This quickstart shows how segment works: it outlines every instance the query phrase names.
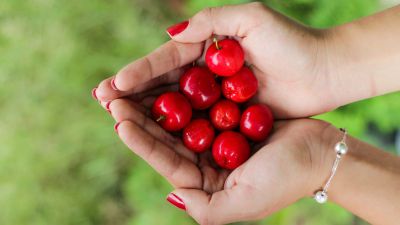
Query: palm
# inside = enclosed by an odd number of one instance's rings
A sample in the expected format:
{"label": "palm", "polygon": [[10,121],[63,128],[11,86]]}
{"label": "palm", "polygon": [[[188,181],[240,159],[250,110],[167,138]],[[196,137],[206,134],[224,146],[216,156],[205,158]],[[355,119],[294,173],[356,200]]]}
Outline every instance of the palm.
{"label": "palm", "polygon": [[[116,120],[121,122],[119,129],[119,134],[121,138],[127,145],[131,149],[151,165],[157,171],[163,176],[176,188],[192,188],[204,190],[208,193],[213,193],[222,190],[226,185],[230,186],[234,184],[242,182],[249,183],[248,179],[250,179],[255,176],[239,176],[243,172],[253,174],[260,174],[256,171],[265,170],[265,168],[257,168],[261,165],[256,158],[250,160],[237,170],[232,172],[218,168],[215,164],[209,151],[198,155],[194,154],[183,145],[179,137],[174,136],[164,130],[153,120],[148,116],[151,105],[157,95],[162,91],[169,90],[177,87],[173,84],[171,85],[157,88],[138,94],[132,95],[127,98],[114,100],[110,106],[113,116]],[[272,157],[268,152],[275,153],[285,148],[292,149],[301,149],[301,145],[305,143],[295,143],[305,138],[296,136],[304,134],[304,132],[293,132],[292,130],[290,135],[287,134],[288,130],[300,129],[300,122],[292,123],[288,122],[277,126],[276,130],[270,139],[270,143],[266,146],[261,145],[254,147],[253,152],[259,148],[259,153],[255,154],[255,158]],[[271,165],[280,163],[276,160],[272,160]],[[271,151],[270,148],[278,148]]]}
{"label": "palm", "polygon": [[[175,187],[186,188],[194,188],[203,190],[209,193],[212,193],[221,190],[229,173],[228,171],[217,168],[213,162],[209,153],[205,153],[197,155],[187,149],[182,143],[179,137],[176,137],[165,131],[155,122],[147,116],[149,111],[149,105],[145,103],[152,100],[154,95],[147,95],[140,101],[144,104],[139,104],[128,98],[115,100],[110,105],[113,117],[117,120],[121,122],[118,129],[120,137],[131,149],[156,169],[162,175]],[[129,97],[137,98],[137,95]]]}

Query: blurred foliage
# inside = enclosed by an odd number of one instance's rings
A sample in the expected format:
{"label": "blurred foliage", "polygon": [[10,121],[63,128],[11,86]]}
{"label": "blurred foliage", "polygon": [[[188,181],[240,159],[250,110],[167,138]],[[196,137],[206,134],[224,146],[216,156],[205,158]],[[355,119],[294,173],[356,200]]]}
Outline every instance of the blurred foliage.
{"label": "blurred foliage", "polygon": [[[164,197],[172,188],[146,164],[130,153],[113,132],[113,122],[91,98],[90,91],[100,80],[107,77],[132,60],[147,53],[168,39],[164,31],[165,27],[191,15],[204,7],[246,2],[241,0],[168,0],[117,0],[113,1],[99,0],[84,1],[72,0],[14,0],[0,2],[0,111],[2,118],[0,125],[0,224],[9,225],[29,224],[33,225],[50,224],[195,224],[186,215],[165,203]],[[264,3],[301,22],[314,27],[327,27],[350,21],[377,11],[381,6],[377,0],[271,0]],[[375,123],[381,133],[389,133],[400,126],[400,118],[397,113],[400,108],[399,93],[396,93],[356,103],[318,117],[328,120],[335,125],[348,127],[354,135],[367,141],[380,143],[370,137],[366,131],[368,124]],[[326,224],[338,225],[345,224],[363,224],[348,212],[332,204],[321,207],[307,198],[262,221],[245,224],[303,224],[307,225]]]}

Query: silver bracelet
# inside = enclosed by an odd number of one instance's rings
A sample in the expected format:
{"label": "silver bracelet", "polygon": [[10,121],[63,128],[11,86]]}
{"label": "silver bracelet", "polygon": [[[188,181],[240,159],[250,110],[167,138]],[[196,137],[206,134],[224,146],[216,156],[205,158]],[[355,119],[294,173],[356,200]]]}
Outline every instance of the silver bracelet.
{"label": "silver bracelet", "polygon": [[347,130],[343,128],[339,128],[341,129],[339,130],[343,132],[343,136],[341,140],[337,143],[336,144],[334,148],[336,153],[336,158],[333,165],[330,176],[322,189],[316,192],[314,196],[314,198],[317,202],[321,204],[325,203],[328,199],[328,189],[334,176],[335,176],[337,170],[342,157],[342,156],[346,154],[348,150],[347,143],[346,145]]}

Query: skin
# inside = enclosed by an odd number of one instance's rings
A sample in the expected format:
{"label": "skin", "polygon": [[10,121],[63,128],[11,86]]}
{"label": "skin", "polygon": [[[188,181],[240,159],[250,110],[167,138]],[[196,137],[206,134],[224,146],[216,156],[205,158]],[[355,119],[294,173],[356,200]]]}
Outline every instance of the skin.
{"label": "skin", "polygon": [[[148,110],[157,95],[169,90],[177,90],[177,83],[183,67],[201,56],[212,34],[235,36],[246,52],[246,61],[251,64],[259,83],[259,90],[253,101],[265,103],[270,106],[276,118],[284,119],[304,117],[321,113],[351,102],[395,91],[400,89],[400,46],[397,41],[400,34],[400,6],[367,18],[327,30],[314,30],[295,23],[258,3],[249,4],[205,9],[190,19],[188,27],[183,32],[172,37],[173,41],[169,41],[148,55],[133,62],[119,71],[115,77],[115,84],[118,90],[113,90],[110,83],[114,76],[101,82],[97,90],[97,95],[103,107],[108,101],[112,115],[120,125],[118,129],[120,138],[135,153],[147,162],[176,188],[173,192],[183,200],[188,214],[201,224],[223,224],[238,221],[260,219],[304,197],[309,197],[323,185],[329,175],[335,157],[333,147],[343,136],[339,130],[322,121],[307,119],[277,121],[268,143],[261,144],[254,150],[258,150],[248,161],[232,172],[218,169],[213,164],[208,153],[197,156],[185,148],[180,140],[170,135],[148,117]],[[349,136],[347,140],[350,152],[343,158],[329,191],[329,200],[338,204],[373,224],[397,224],[400,218],[400,159]]]}

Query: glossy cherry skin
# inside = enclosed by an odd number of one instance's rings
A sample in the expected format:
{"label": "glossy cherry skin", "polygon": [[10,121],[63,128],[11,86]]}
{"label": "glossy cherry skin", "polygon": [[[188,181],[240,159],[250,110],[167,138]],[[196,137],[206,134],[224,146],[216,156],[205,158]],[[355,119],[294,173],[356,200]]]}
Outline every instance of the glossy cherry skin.
{"label": "glossy cherry skin", "polygon": [[225,131],[216,137],[212,147],[212,154],[215,161],[219,166],[223,168],[232,170],[236,168],[245,162],[250,156],[250,147],[248,142],[245,137],[241,134],[237,132],[231,131]]}
{"label": "glossy cherry skin", "polygon": [[221,94],[221,90],[220,85],[216,82],[215,77],[207,68],[195,66],[186,71],[186,73],[181,76],[180,81],[180,90],[189,100],[193,108],[200,110],[208,108],[212,105],[220,98]]}
{"label": "glossy cherry skin", "polygon": [[166,92],[158,97],[153,104],[152,109],[152,113],[153,117],[165,130],[170,131],[178,131],[182,129],[189,123],[192,116],[192,109],[190,104],[188,100],[181,94],[177,92]]}
{"label": "glossy cherry skin", "polygon": [[240,121],[241,113],[238,105],[235,103],[229,100],[221,100],[211,107],[209,114],[210,115],[210,119],[212,123],[216,129],[225,131],[227,130],[231,130],[235,128],[239,125]]}
{"label": "glossy cherry skin", "polygon": [[182,135],[182,138],[183,142],[186,147],[194,152],[200,153],[210,148],[215,136],[215,132],[213,127],[212,125],[208,120],[204,119],[196,119],[192,121],[184,128]]}
{"label": "glossy cherry skin", "polygon": [[223,94],[226,98],[236,102],[240,103],[244,102],[248,100],[256,94],[258,86],[258,82],[252,71],[246,67],[242,67],[242,69],[238,71],[235,75],[228,77],[223,78],[222,83],[222,90]]}
{"label": "glossy cherry skin", "polygon": [[258,142],[265,140],[268,136],[273,126],[273,122],[274,120],[273,115],[271,111],[267,105],[263,104],[257,104],[249,107],[243,112],[240,123],[240,130],[242,134],[253,141]]}
{"label": "glossy cherry skin", "polygon": [[230,39],[225,39],[212,44],[211,44],[207,50],[205,56],[205,61],[209,69],[216,74],[220,76],[231,76],[235,74],[243,66],[244,62],[244,52],[240,45],[236,40]]}

